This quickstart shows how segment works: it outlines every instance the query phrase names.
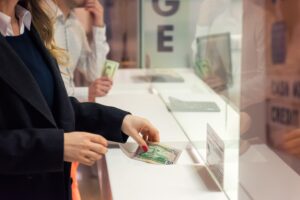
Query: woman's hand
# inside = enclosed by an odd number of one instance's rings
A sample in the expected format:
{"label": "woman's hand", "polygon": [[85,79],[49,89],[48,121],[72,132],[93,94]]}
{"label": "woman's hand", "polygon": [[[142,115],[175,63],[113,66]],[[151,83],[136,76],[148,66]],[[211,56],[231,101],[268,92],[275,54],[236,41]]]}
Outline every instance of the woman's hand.
{"label": "woman's hand", "polygon": [[300,158],[300,129],[295,129],[283,136],[282,139],[281,149],[286,152],[297,157],[298,158]]}
{"label": "woman's hand", "polygon": [[72,132],[68,133],[64,133],[64,161],[69,162],[77,162],[90,166],[94,164],[97,160],[101,159],[103,155],[107,152],[107,140],[101,136],[99,135],[83,132]]}
{"label": "woman's hand", "polygon": [[145,152],[149,150],[148,149],[147,141],[152,142],[158,142],[160,141],[159,134],[158,130],[147,120],[143,118],[131,115],[126,115],[123,121],[122,126],[121,128],[123,132],[134,139]]}

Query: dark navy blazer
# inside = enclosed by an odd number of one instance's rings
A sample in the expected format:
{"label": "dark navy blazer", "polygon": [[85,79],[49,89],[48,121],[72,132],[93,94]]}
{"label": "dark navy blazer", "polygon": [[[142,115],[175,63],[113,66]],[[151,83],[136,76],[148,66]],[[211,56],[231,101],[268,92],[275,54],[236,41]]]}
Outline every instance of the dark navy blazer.
{"label": "dark navy blazer", "polygon": [[52,113],[41,92],[37,83],[31,73],[13,49],[9,45],[0,33],[0,200],[65,200],[70,198],[69,180],[70,174],[70,163],[63,162],[63,136],[64,132],[79,131],[87,131],[100,134],[110,140],[121,142],[125,142],[127,138],[121,131],[121,126],[123,119],[128,113],[119,109],[92,103],[80,103],[74,98],[68,98],[57,63],[48,52],[35,29],[32,27],[29,33],[33,38],[43,57],[46,61],[53,75],[54,83],[54,95],[53,108]]}

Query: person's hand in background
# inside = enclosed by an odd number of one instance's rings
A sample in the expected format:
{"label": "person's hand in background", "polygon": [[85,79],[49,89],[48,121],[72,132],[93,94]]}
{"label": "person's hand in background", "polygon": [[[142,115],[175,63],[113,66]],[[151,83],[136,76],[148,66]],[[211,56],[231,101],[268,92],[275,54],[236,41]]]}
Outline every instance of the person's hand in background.
{"label": "person's hand in background", "polygon": [[85,9],[91,14],[93,21],[93,26],[102,27],[104,27],[104,10],[102,5],[100,4],[98,0],[86,0]]}
{"label": "person's hand in background", "polygon": [[280,150],[281,149],[285,152],[297,157],[298,158],[300,158],[300,129],[295,129],[286,134],[282,137],[282,142],[280,146]]}
{"label": "person's hand in background", "polygon": [[97,78],[94,82],[93,81],[89,87],[89,93],[88,91],[89,96],[89,98],[88,96],[90,102],[94,102],[96,97],[101,97],[107,95],[107,94],[110,90],[112,88],[113,82],[112,80],[106,77],[102,77],[98,79]]}
{"label": "person's hand in background", "polygon": [[159,132],[149,121],[143,118],[131,115],[127,115],[124,119],[121,128],[124,133],[129,136],[132,137],[145,152],[148,151],[148,147],[147,142],[158,142],[160,141]]}
{"label": "person's hand in background", "polygon": [[64,161],[69,162],[78,162],[85,165],[92,166],[97,160],[101,159],[103,155],[107,152],[107,148],[106,148],[108,144],[106,139],[99,135],[83,132],[72,132],[68,133],[64,133]]}

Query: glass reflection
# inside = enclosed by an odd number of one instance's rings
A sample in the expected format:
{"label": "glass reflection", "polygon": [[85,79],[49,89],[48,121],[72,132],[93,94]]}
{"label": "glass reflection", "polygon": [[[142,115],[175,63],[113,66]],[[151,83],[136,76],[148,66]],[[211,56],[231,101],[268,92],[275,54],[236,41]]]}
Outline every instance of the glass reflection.
{"label": "glass reflection", "polygon": [[[229,199],[297,199],[300,192],[297,188],[300,184],[300,134],[299,123],[300,71],[298,66],[300,62],[300,54],[298,49],[300,41],[300,2],[283,0],[200,0],[179,1],[175,0],[157,1],[147,0],[142,3],[142,18],[141,39],[142,65],[148,69],[169,68],[163,73],[169,73],[175,66],[177,75],[183,77],[181,84],[169,83],[163,86],[155,83],[151,85],[164,100],[168,108],[196,149],[199,155],[210,170],[216,182],[226,193]],[[159,45],[153,41],[163,34],[165,40]],[[282,181],[292,184],[282,188]],[[173,28],[163,30],[164,25]],[[157,71],[156,75],[161,76],[161,72]],[[157,11],[166,15],[157,15]]]}
{"label": "glass reflection", "polygon": [[[297,199],[299,195],[298,189],[300,182],[299,177],[298,140],[299,114],[297,102],[297,95],[299,75],[297,67],[297,55],[299,51],[295,48],[296,41],[295,36],[299,22],[299,2],[293,1],[275,0],[253,1],[244,1],[243,40],[242,62],[241,85],[241,110],[244,117],[241,117],[241,128],[245,127],[241,138],[240,159],[240,184],[241,186],[240,197],[246,194],[249,199]],[[288,185],[281,185],[284,181]]]}

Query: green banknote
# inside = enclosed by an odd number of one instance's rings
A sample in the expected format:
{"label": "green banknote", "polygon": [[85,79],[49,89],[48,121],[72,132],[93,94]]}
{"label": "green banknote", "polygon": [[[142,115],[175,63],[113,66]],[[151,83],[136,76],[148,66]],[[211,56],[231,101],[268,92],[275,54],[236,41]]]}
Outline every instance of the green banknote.
{"label": "green banknote", "polygon": [[159,144],[153,143],[149,143],[151,144],[148,144],[149,149],[148,152],[145,152],[139,148],[136,152],[134,157],[133,158],[137,160],[143,161],[149,163],[166,165],[170,165],[175,164],[179,157],[181,153],[181,150],[176,149]]}
{"label": "green banknote", "polygon": [[110,60],[106,60],[106,61],[103,68],[102,75],[103,76],[107,77],[112,79],[119,66],[119,63],[115,61]]}

